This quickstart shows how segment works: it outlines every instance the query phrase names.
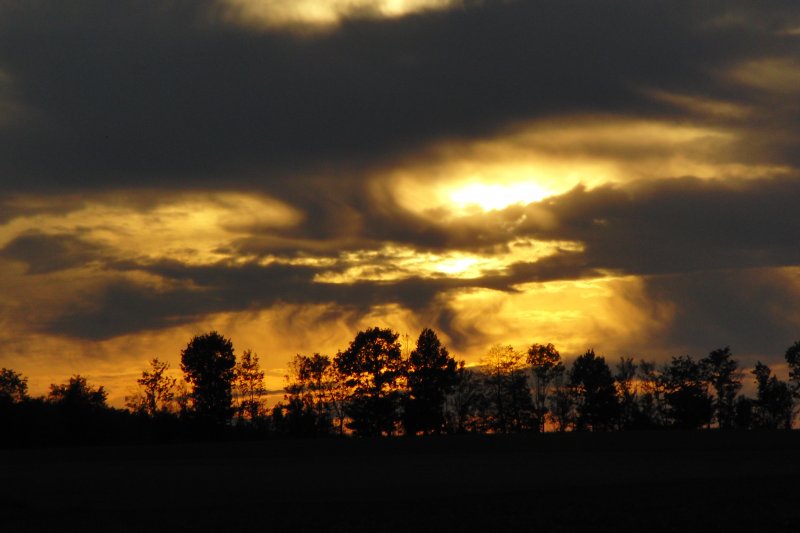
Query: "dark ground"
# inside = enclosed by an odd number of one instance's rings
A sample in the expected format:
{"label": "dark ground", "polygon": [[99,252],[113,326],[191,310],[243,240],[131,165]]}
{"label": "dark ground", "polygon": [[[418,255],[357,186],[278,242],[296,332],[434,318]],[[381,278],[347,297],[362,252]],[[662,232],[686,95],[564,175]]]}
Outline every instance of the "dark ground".
{"label": "dark ground", "polygon": [[707,431],[694,433],[672,432],[495,436],[454,436],[420,439],[271,441],[9,450],[0,450],[0,531],[438,531],[638,531],[715,531],[800,532],[800,432],[730,433]]}

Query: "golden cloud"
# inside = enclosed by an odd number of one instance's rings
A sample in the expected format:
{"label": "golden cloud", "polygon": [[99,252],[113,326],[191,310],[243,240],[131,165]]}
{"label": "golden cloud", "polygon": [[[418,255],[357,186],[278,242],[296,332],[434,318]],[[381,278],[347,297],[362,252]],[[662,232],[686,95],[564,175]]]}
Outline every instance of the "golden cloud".
{"label": "golden cloud", "polygon": [[290,1],[280,0],[222,0],[221,3],[226,9],[228,16],[240,24],[263,28],[320,29],[337,25],[342,19],[355,16],[369,16],[375,18],[391,18],[403,16],[420,11],[445,9],[455,4],[456,0],[294,0]]}
{"label": "golden cloud", "polygon": [[491,339],[523,349],[533,343],[553,342],[565,356],[572,357],[594,347],[601,353],[615,357],[623,354],[661,329],[670,321],[675,309],[667,303],[652,307],[639,305],[647,298],[643,295],[644,286],[641,277],[627,276],[575,281],[564,281],[526,284],[517,287],[517,292],[496,291],[487,289],[460,290],[451,294],[449,300],[456,317],[452,326],[454,330],[464,332],[468,347],[465,352],[470,360],[477,360],[487,349],[487,339]]}
{"label": "golden cloud", "polygon": [[[513,205],[524,205],[566,192],[579,184],[590,188],[609,183],[623,183],[652,179],[689,176],[704,178],[751,178],[788,173],[791,169],[783,166],[743,163],[729,157],[738,138],[735,130],[655,120],[633,119],[611,116],[578,116],[523,124],[492,137],[476,141],[454,140],[440,143],[376,175],[375,179],[388,183],[398,203],[406,209],[440,219],[444,216],[459,217],[482,211],[498,210]],[[660,92],[658,98],[681,106],[702,107],[712,114],[738,114],[747,111],[731,104]]]}
{"label": "golden cloud", "polygon": [[378,250],[364,250],[342,253],[336,263],[338,269],[321,272],[315,276],[314,281],[320,283],[353,283],[357,281],[395,281],[411,278],[477,279],[489,275],[505,274],[511,265],[521,262],[534,262],[566,251],[577,252],[582,251],[582,245],[576,242],[562,241],[535,241],[527,239],[517,239],[508,244],[505,250],[485,254],[458,252],[423,252],[410,247],[387,245]]}
{"label": "golden cloud", "polygon": [[[295,353],[333,353],[346,347],[357,330],[374,326],[389,327],[401,333],[404,345],[412,346],[420,330],[436,317],[419,315],[394,304],[376,307],[361,316],[329,305],[278,305],[267,309],[210,315],[194,322],[161,330],[120,336],[109,340],[90,342],[45,335],[33,335],[3,339],[9,349],[4,352],[2,364],[33,377],[30,386],[33,394],[45,394],[50,383],[60,383],[72,374],[79,373],[108,388],[112,405],[122,406],[148,360],[155,356],[170,363],[176,376],[179,372],[180,351],[192,336],[215,329],[233,339],[237,354],[248,348],[257,352],[268,374],[267,387],[281,389],[286,364]],[[522,349],[534,342],[554,342],[562,352],[571,356],[591,346],[611,351],[616,348],[613,339],[628,339],[632,336],[646,335],[656,324],[652,316],[645,316],[630,304],[629,294],[638,290],[639,284],[633,277],[601,280],[534,284],[514,293],[485,290],[457,290],[442,296],[438,304],[455,312],[454,333],[465,336],[466,344],[454,354],[470,363],[478,362],[491,342],[501,341]],[[453,339],[445,332],[440,332],[444,341],[449,344]],[[606,339],[602,345],[592,344],[598,339]],[[664,310],[661,318],[669,316],[669,310]]]}
{"label": "golden cloud", "polygon": [[[301,213],[280,201],[257,195],[232,192],[191,193],[172,196],[154,205],[142,208],[134,199],[130,202],[114,198],[95,197],[80,202],[74,209],[54,212],[50,211],[17,217],[0,227],[0,249],[19,236],[35,232],[46,235],[77,235],[87,242],[96,244],[119,260],[154,261],[168,259],[190,265],[214,264],[222,260],[243,261],[249,259],[227,253],[224,248],[233,240],[258,228],[281,228],[295,225],[303,218]],[[19,200],[18,205],[26,205],[25,198]]]}

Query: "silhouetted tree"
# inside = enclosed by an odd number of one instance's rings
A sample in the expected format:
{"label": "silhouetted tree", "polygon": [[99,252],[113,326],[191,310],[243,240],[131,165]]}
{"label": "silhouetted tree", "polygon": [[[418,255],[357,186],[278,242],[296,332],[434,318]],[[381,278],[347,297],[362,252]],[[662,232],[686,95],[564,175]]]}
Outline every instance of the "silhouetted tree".
{"label": "silhouetted tree", "polygon": [[638,365],[639,392],[638,399],[638,420],[637,425],[641,427],[661,427],[666,425],[666,414],[664,382],[655,362],[643,360]]}
{"label": "silhouetted tree", "polygon": [[575,360],[569,372],[569,382],[575,396],[576,422],[576,429],[580,430],[605,431],[612,429],[616,421],[619,410],[614,379],[604,357],[596,356],[592,348]]}
{"label": "silhouetted tree", "polygon": [[472,371],[464,366],[464,362],[460,361],[456,376],[456,384],[452,392],[447,396],[445,406],[447,429],[449,433],[459,433],[482,431],[483,413],[485,406],[485,398],[480,378]]}
{"label": "silhouetted tree", "polygon": [[0,368],[0,404],[10,404],[22,402],[28,398],[27,389],[27,378],[16,372],[10,369],[4,368]]}
{"label": "silhouetted tree", "polygon": [[738,363],[733,359],[729,346],[711,351],[708,356],[700,361],[705,376],[714,391],[713,406],[714,416],[720,428],[725,429],[732,428],[734,424],[736,395],[742,386],[742,375],[738,368]]}
{"label": "silhouetted tree", "polygon": [[171,405],[174,399],[174,390],[177,379],[165,375],[170,366],[168,362],[162,362],[157,357],[150,361],[150,370],[142,371],[142,377],[137,380],[140,390],[137,394],[126,398],[126,404],[131,411],[144,413],[150,416],[170,411]]}
{"label": "silhouetted tree", "polygon": [[190,393],[194,413],[201,421],[222,424],[230,420],[232,412],[232,383],[234,376],[234,369],[236,361],[231,341],[215,331],[193,337],[181,353],[181,367],[186,382],[192,385]]}
{"label": "silhouetted tree", "polygon": [[635,379],[638,366],[631,358],[621,357],[616,366],[616,373],[614,377],[618,391],[619,401],[619,429],[630,429],[636,426],[639,418],[638,414],[637,391],[635,383]]}
{"label": "silhouetted tree", "polygon": [[445,397],[452,391],[457,379],[457,362],[450,356],[446,347],[442,345],[434,330],[426,328],[420,334],[417,340],[416,347],[410,354],[407,367],[407,380],[408,390],[403,402],[403,421],[406,434],[414,435],[420,431],[424,434],[442,432],[445,423],[444,410]]}
{"label": "silhouetted tree", "polygon": [[770,429],[791,429],[794,416],[794,404],[792,392],[790,386],[785,382],[772,375],[769,367],[758,361],[753,371],[757,385],[757,396],[754,406],[754,425],[759,428]]}
{"label": "silhouetted tree", "polygon": [[552,391],[548,400],[549,416],[557,431],[564,432],[571,427],[574,427],[575,417],[575,399],[572,388],[567,381],[566,369],[563,365],[559,365],[554,370],[554,374],[552,382]]}
{"label": "silhouetted tree", "polygon": [[297,435],[327,434],[333,426],[333,419],[336,414],[335,393],[340,384],[333,381],[337,379],[334,373],[334,365],[329,357],[315,353],[311,357],[298,354],[289,364],[289,373],[286,377],[286,382],[282,418],[284,425],[282,430]]}
{"label": "silhouetted tree", "polygon": [[242,354],[240,361],[234,366],[234,378],[233,385],[236,391],[238,400],[237,412],[240,420],[249,420],[252,424],[261,419],[262,397],[266,392],[264,381],[265,372],[261,369],[258,355],[250,350],[245,350]]}
{"label": "silhouetted tree", "polygon": [[739,430],[744,430],[751,429],[756,426],[755,417],[755,402],[753,399],[742,396],[737,396],[734,408],[735,412],[734,423],[734,427]]}
{"label": "silhouetted tree", "polygon": [[358,333],[346,351],[337,353],[334,363],[350,390],[350,396],[346,407],[346,411],[350,421],[347,425],[357,436],[374,436],[384,434],[393,434],[400,420],[399,405],[400,394],[399,388],[405,375],[405,368],[397,333],[391,330],[375,327]]}
{"label": "silhouetted tree", "polygon": [[796,399],[800,399],[800,341],[796,341],[793,345],[789,347],[785,353],[785,359],[787,363],[789,371],[789,384],[793,394]]}
{"label": "silhouetted tree", "polygon": [[13,441],[22,437],[19,427],[30,421],[20,419],[20,417],[30,417],[30,411],[24,408],[29,407],[30,401],[27,394],[27,378],[10,369],[2,368],[0,372],[0,446]]}
{"label": "silhouetted tree", "polygon": [[711,396],[708,394],[704,370],[701,364],[693,360],[689,355],[677,357],[673,357],[670,363],[661,371],[668,417],[672,426],[684,429],[697,429],[711,423],[713,412],[713,404]]}
{"label": "silhouetted tree", "polygon": [[192,401],[191,392],[186,382],[182,380],[178,380],[175,384],[173,397],[177,410],[178,414],[185,418],[190,414]]}
{"label": "silhouetted tree", "polygon": [[321,414],[324,410],[326,421],[326,431],[332,426],[340,435],[344,435],[344,430],[350,391],[346,384],[345,379],[338,368],[328,356],[320,356],[315,353],[313,359],[320,358],[319,362],[315,361],[313,366],[317,371],[322,367],[322,372],[315,372],[313,386],[318,399],[316,401],[316,411]]}
{"label": "silhouetted tree", "polygon": [[553,344],[534,344],[529,347],[527,361],[531,368],[533,381],[532,394],[533,407],[538,431],[543,432],[545,428],[545,424],[548,411],[550,391],[553,381],[558,374],[563,372],[563,365],[559,353]]}
{"label": "silhouetted tree", "polygon": [[39,416],[37,427],[31,427],[32,434],[50,444],[72,443],[89,444],[123,441],[138,437],[138,432],[132,432],[130,424],[132,417],[127,411],[112,409],[107,404],[107,393],[103,386],[91,386],[86,378],[80,375],[72,375],[65,384],[50,384],[50,390],[45,400],[34,399],[19,404],[28,413],[34,412]]}
{"label": "silhouetted tree", "polygon": [[525,363],[525,356],[510,346],[505,346],[497,344],[491,347],[483,362],[486,374],[485,380],[486,396],[490,410],[487,422],[490,429],[497,432],[506,433],[530,428],[534,426],[533,407],[527,381],[527,369]]}
{"label": "silhouetted tree", "polygon": [[318,429],[318,420],[310,404],[303,401],[303,398],[299,395],[287,392],[284,398],[284,402],[280,402],[273,407],[272,412],[272,420],[276,430],[279,432],[294,436],[308,437],[317,435]]}
{"label": "silhouetted tree", "polygon": [[86,378],[79,375],[75,375],[70,377],[67,383],[59,385],[51,384],[48,397],[48,401],[69,412],[90,412],[105,408],[106,406],[107,393],[102,385],[94,389],[89,385]]}

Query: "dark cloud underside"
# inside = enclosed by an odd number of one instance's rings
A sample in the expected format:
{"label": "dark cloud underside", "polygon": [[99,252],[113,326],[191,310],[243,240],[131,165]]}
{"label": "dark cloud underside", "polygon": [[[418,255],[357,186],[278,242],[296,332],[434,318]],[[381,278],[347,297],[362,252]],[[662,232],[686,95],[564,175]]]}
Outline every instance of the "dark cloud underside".
{"label": "dark cloud underside", "polygon": [[[14,240],[2,250],[3,257],[27,263],[30,274],[44,273],[67,268],[92,260],[107,271],[127,272],[141,271],[168,281],[171,288],[156,289],[150,284],[120,281],[99,285],[88,306],[68,309],[65,316],[40,325],[46,331],[73,336],[103,338],[127,332],[164,327],[213,313],[264,308],[280,303],[302,304],[329,303],[364,311],[378,304],[394,303],[427,315],[445,316],[439,296],[455,289],[482,288],[511,291],[520,283],[592,278],[608,273],[644,276],[653,301],[667,300],[694,313],[708,312],[709,306],[720,311],[716,318],[732,331],[751,331],[769,321],[784,334],[795,323],[772,311],[744,325],[729,297],[758,292],[758,287],[768,287],[762,299],[747,297],[734,300],[751,309],[756,301],[768,307],[785,307],[774,298],[784,278],[769,282],[770,270],[800,264],[797,244],[800,230],[792,205],[800,195],[800,185],[794,179],[717,182],[686,178],[633,184],[627,187],[602,187],[588,191],[581,188],[530,206],[485,214],[484,226],[506,217],[517,219],[524,210],[545,210],[555,222],[549,229],[523,225],[505,236],[519,235],[554,241],[571,240],[583,243],[583,250],[556,250],[552,256],[511,265],[507,271],[474,279],[424,278],[335,284],[314,282],[315,274],[347,268],[347,263],[320,266],[219,264],[193,267],[176,262],[132,262],[111,259],[113,252],[68,236],[32,234]],[[394,260],[391,256],[374,256],[373,266],[391,268]],[[675,339],[694,335],[688,327],[675,334]],[[687,320],[686,325],[704,321]]]}
{"label": "dark cloud underside", "polygon": [[[31,115],[0,129],[2,187],[8,190],[161,184],[166,180],[180,185],[250,184],[271,185],[263,178],[339,168],[343,173],[442,138],[485,135],[509,123],[546,115],[593,112],[659,116],[676,110],[645,97],[641,89],[653,88],[749,102],[753,91],[734,87],[718,73],[750,57],[796,55],[798,38],[775,33],[778,23],[788,24],[799,15],[794,3],[584,1],[496,2],[390,20],[350,20],[331,33],[303,38],[287,32],[248,29],[214,17],[219,11],[213,2],[89,1],[3,2],[0,8],[0,64],[11,94]],[[760,25],[725,24],[725,19],[742,13],[764,22]]]}
{"label": "dark cloud underside", "polygon": [[658,338],[649,339],[650,345],[671,347],[674,356],[680,353],[695,353],[700,346],[710,350],[716,347],[730,345],[739,353],[749,356],[746,365],[754,365],[756,359],[780,361],[786,348],[797,339],[800,328],[800,315],[795,304],[800,296],[800,270],[779,271],[758,269],[725,270],[701,272],[683,276],[664,276],[649,278],[646,282],[646,295],[652,303],[674,305],[675,315],[660,333]]}

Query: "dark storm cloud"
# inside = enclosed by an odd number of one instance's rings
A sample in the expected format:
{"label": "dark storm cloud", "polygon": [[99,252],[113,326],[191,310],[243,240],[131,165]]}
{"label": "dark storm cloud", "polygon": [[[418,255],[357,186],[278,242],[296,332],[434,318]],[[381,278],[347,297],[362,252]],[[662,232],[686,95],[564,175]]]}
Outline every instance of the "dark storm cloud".
{"label": "dark storm cloud", "polygon": [[[219,5],[209,1],[42,1],[35,2],[7,1],[0,3],[0,68],[5,75],[3,94],[30,112],[27,118],[0,127],[0,173],[4,190],[92,189],[125,186],[259,186],[287,193],[288,182],[264,179],[310,173],[354,174],[384,158],[402,154],[436,139],[485,135],[514,121],[561,113],[604,112],[647,115],[678,112],[641,94],[642,87],[743,100],[752,98],[715,74],[744,59],[797,54],[798,38],[775,32],[799,17],[794,2],[671,2],[597,1],[489,2],[392,20],[361,19],[345,21],[337,30],[309,37],[237,26],[219,15]],[[737,24],[744,16],[760,22],[752,25]]]}
{"label": "dark storm cloud", "polygon": [[66,269],[84,267],[89,263],[105,259],[103,253],[102,247],[71,234],[48,235],[37,232],[33,232],[17,237],[0,250],[0,257],[24,263],[29,274],[42,274],[54,272]]}
{"label": "dark storm cloud", "polygon": [[73,302],[71,307],[53,318],[37,321],[32,326],[41,332],[53,333],[70,337],[86,339],[105,339],[120,335],[152,330],[185,323],[191,319],[201,317],[203,313],[214,307],[205,291],[174,290],[162,291],[127,280],[119,280],[95,288],[89,298],[79,302]]}
{"label": "dark storm cloud", "polygon": [[81,338],[102,339],[124,334],[162,328],[200,318],[212,313],[260,309],[277,304],[302,304],[335,303],[339,312],[345,315],[352,312],[365,313],[374,306],[395,303],[414,309],[421,309],[432,301],[438,292],[447,286],[456,287],[464,284],[451,280],[431,280],[415,278],[389,283],[316,284],[311,281],[318,269],[277,265],[263,267],[255,265],[239,266],[221,265],[205,267],[190,267],[166,262],[145,268],[151,273],[158,274],[171,281],[191,282],[193,286],[159,290],[147,285],[127,280],[118,280],[103,284],[96,288],[91,298],[78,304],[59,317],[36,325],[40,331]]}
{"label": "dark storm cloud", "polygon": [[776,267],[800,264],[800,221],[795,215],[794,205],[800,196],[800,181],[792,178],[724,181],[684,178],[649,181],[623,186],[608,185],[589,190],[579,187],[568,193],[545,201],[545,207],[557,221],[554,228],[537,229],[536,224],[517,228],[518,234],[557,240],[573,240],[583,243],[582,262],[589,267],[642,275],[729,268]]}
{"label": "dark storm cloud", "polygon": [[782,362],[784,351],[799,338],[800,316],[796,310],[796,303],[800,297],[800,272],[796,269],[781,270],[759,269],[734,269],[701,272],[680,276],[657,276],[645,278],[645,302],[638,302],[644,306],[665,304],[675,307],[674,318],[665,323],[657,338],[647,339],[639,345],[648,345],[661,351],[670,350],[667,355],[679,355],[689,353],[694,356],[704,356],[705,352],[697,352],[699,346],[708,351],[728,344],[743,362],[745,367],[754,365],[759,359],[770,364]]}

